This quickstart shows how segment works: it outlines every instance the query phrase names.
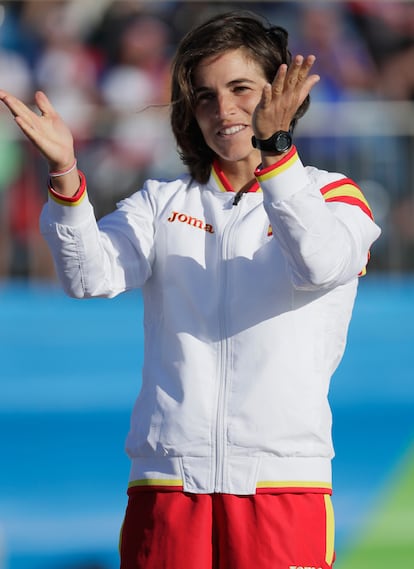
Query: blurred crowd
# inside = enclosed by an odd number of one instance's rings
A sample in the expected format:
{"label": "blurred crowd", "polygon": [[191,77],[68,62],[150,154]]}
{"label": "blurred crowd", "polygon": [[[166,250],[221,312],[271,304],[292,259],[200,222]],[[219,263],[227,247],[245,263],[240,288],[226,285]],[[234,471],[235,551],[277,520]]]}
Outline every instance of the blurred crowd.
{"label": "blurred crowd", "polygon": [[[99,217],[112,209],[117,201],[135,190],[149,177],[172,177],[183,171],[169,127],[169,75],[171,59],[177,42],[187,30],[214,13],[239,8],[257,12],[289,30],[292,52],[313,53],[317,56],[317,70],[322,79],[312,96],[315,104],[388,101],[407,105],[412,114],[414,94],[414,3],[394,1],[336,2],[271,2],[83,0],[0,1],[0,87],[13,93],[31,106],[36,89],[44,90],[71,128],[75,138],[79,167],[87,174],[89,194]],[[377,267],[384,269],[414,269],[414,173],[409,168],[413,151],[414,129],[402,131],[404,135],[377,137],[369,143],[362,160],[358,134],[341,139],[341,151],[329,136],[303,136],[301,153],[322,168],[342,170],[341,156],[348,156],[345,172],[355,178],[366,179],[369,196],[386,225],[384,245],[377,258]],[[10,117],[1,109],[0,119],[0,278],[13,277],[53,278],[53,268],[38,229],[38,216],[46,197],[47,166],[22,138]],[[386,121],[389,117],[377,115],[373,120]]]}

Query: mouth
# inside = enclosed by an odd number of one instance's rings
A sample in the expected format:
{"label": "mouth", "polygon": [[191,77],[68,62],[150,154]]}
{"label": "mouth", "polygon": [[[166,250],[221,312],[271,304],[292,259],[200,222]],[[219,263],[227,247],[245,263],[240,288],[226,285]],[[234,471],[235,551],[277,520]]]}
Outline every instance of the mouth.
{"label": "mouth", "polygon": [[247,128],[247,126],[246,125],[238,124],[239,125],[234,125],[230,126],[220,129],[217,133],[218,136],[230,136],[238,133]]}

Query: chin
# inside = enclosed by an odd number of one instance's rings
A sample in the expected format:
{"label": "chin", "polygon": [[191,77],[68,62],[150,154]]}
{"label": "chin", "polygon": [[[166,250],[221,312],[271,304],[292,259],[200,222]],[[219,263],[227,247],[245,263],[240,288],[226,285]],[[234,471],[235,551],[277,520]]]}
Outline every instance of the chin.
{"label": "chin", "polygon": [[253,156],[256,161],[260,161],[260,158],[256,156],[256,153],[248,152],[244,151],[238,151],[240,152],[235,151],[226,153],[222,152],[221,153],[217,152],[216,153],[219,161],[232,162],[232,163],[243,162],[247,162],[253,159]]}

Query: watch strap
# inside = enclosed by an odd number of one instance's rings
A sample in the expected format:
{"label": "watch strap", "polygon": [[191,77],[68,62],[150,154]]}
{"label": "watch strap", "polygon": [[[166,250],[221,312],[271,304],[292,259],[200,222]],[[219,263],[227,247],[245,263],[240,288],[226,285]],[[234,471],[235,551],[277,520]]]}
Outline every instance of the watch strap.
{"label": "watch strap", "polygon": [[287,131],[279,130],[267,139],[258,139],[254,136],[252,136],[252,144],[254,148],[265,151],[269,152],[282,153],[288,151],[291,147],[293,143],[291,131]]}

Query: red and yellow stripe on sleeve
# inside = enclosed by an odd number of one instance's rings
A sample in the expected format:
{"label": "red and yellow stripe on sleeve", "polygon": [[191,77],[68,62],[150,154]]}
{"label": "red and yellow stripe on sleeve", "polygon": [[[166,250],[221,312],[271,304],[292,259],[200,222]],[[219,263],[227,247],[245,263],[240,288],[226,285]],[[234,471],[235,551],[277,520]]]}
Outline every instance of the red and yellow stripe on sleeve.
{"label": "red and yellow stripe on sleeve", "polygon": [[[358,207],[373,220],[373,213],[359,186],[349,178],[344,178],[327,185],[320,190],[326,202],[341,202],[350,204]],[[364,267],[358,276],[364,276],[366,273],[366,267]],[[370,254],[368,252],[368,257],[367,261],[369,261]]]}
{"label": "red and yellow stripe on sleeve", "polygon": [[321,192],[326,202],[340,202],[350,204],[358,207],[372,219],[373,219],[372,211],[360,188],[355,182],[348,178],[343,178],[327,185],[322,188]]}
{"label": "red and yellow stripe on sleeve", "polygon": [[49,195],[52,199],[52,200],[61,205],[68,206],[76,206],[80,204],[83,200],[85,198],[87,189],[85,176],[79,169],[78,172],[80,181],[80,185],[77,191],[74,196],[70,197],[64,196],[56,192],[52,187],[49,181],[48,189]]}

